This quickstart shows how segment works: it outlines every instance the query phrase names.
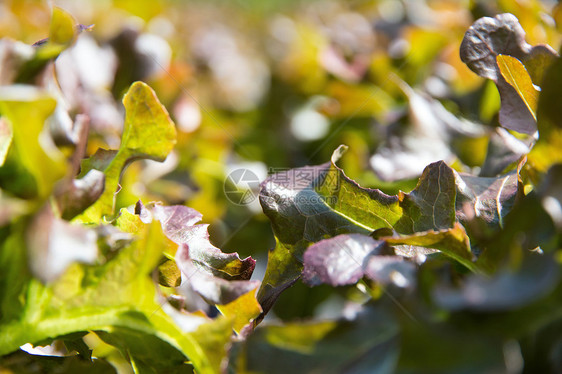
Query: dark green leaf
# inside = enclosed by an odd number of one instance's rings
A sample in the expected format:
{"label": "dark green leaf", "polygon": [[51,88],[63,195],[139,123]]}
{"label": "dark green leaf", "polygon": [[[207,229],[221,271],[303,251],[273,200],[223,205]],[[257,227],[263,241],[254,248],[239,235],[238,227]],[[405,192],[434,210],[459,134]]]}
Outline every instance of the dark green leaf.
{"label": "dark green leaf", "polygon": [[266,314],[282,290],[293,284],[298,278],[301,268],[302,256],[307,246],[322,239],[346,233],[368,234],[380,228],[393,228],[397,233],[408,234],[420,231],[437,230],[452,228],[455,222],[455,204],[456,190],[454,172],[443,162],[437,162],[427,166],[414,190],[408,194],[400,193],[396,196],[389,196],[379,190],[363,188],[347,177],[335,163],[347,148],[340,146],[333,154],[331,163],[310,167],[295,169],[273,175],[263,182],[260,194],[260,200],[264,212],[272,222],[273,230],[278,240],[277,246],[269,255],[268,265],[258,298]]}

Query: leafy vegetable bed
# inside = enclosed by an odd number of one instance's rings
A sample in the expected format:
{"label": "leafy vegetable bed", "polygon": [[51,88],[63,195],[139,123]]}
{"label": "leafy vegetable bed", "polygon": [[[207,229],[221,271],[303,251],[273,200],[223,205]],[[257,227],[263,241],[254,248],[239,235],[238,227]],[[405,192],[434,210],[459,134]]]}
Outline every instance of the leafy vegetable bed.
{"label": "leafy vegetable bed", "polygon": [[[261,182],[258,201],[273,230],[275,245],[265,258],[246,257],[218,248],[210,238],[204,215],[194,208],[217,215],[221,202],[203,194],[217,190],[216,182],[198,182],[204,198],[176,198],[186,186],[161,176],[146,182],[142,170],[163,168],[174,157],[194,175],[214,168],[219,163],[192,164],[198,153],[205,155],[233,128],[222,128],[198,139],[176,123],[153,89],[144,81],[127,82],[122,101],[124,120],[120,143],[95,131],[95,116],[85,110],[100,98],[82,87],[77,90],[82,106],[68,111],[63,91],[72,76],[56,69],[62,58],[94,27],[80,25],[64,10],[54,7],[48,39],[31,46],[8,39],[2,39],[0,103],[0,364],[8,372],[128,372],[266,373],[557,372],[562,371],[562,280],[560,276],[562,225],[562,121],[559,113],[562,95],[562,60],[553,48],[543,44],[529,45],[517,17],[508,13],[479,18],[468,28],[460,45],[460,58],[473,73],[496,85],[500,102],[496,126],[476,123],[453,114],[445,104],[412,85],[416,72],[398,62],[374,95],[405,97],[395,133],[390,125],[370,161],[377,178],[368,177],[352,162],[362,144],[350,133],[350,146],[321,143],[322,154],[335,148],[330,160],[319,165],[277,169]],[[285,296],[304,284],[307,288],[315,318],[277,318],[285,309],[299,308],[300,300]],[[317,114],[329,116],[332,107],[310,100]],[[171,104],[163,80],[154,85]],[[37,356],[37,346],[46,346],[53,356]],[[479,161],[474,161],[473,147],[486,150]],[[330,86],[333,100],[343,86]],[[382,118],[387,108],[378,108],[372,116]],[[263,261],[263,278],[253,274]],[[443,160],[425,161],[442,151]],[[208,123],[218,121],[212,113],[205,113]],[[258,144],[247,140],[237,150]],[[401,120],[415,125],[404,131]],[[192,151],[199,140],[205,150]],[[345,174],[349,167],[359,182]],[[157,167],[145,161],[166,162]],[[410,192],[399,191],[410,183]]]}

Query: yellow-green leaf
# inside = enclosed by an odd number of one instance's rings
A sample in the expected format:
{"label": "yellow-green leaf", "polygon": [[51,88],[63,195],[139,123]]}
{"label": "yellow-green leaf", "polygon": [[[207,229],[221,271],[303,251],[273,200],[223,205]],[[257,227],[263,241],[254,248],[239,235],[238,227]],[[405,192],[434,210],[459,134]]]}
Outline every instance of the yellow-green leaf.
{"label": "yellow-green leaf", "polygon": [[473,263],[474,256],[470,247],[469,239],[463,226],[456,221],[453,228],[442,230],[431,230],[423,232],[418,232],[408,235],[403,235],[399,237],[383,237],[381,239],[392,245],[410,245],[436,249],[440,251],[444,254],[456,260],[472,271],[477,272],[482,271]]}
{"label": "yellow-green leaf", "polygon": [[114,225],[118,228],[124,232],[129,233],[136,233],[143,228],[145,224],[141,220],[139,216],[135,214],[128,211],[127,208],[122,208],[120,211],[119,217],[116,219]]}
{"label": "yellow-green leaf", "polygon": [[54,7],[50,26],[49,35],[49,42],[55,44],[68,44],[72,42],[75,36],[75,22],[73,18],[70,14],[58,7]]}
{"label": "yellow-green leaf", "polygon": [[140,157],[149,158],[158,161],[163,161],[173,148],[176,142],[176,129],[166,109],[159,101],[155,93],[149,86],[142,82],[134,82],[123,100],[126,112],[126,116],[121,148],[125,147],[130,150],[134,157]]}
{"label": "yellow-green leaf", "polygon": [[49,38],[47,39],[47,43],[43,44],[37,51],[37,53],[34,59],[35,63],[41,65],[45,62],[53,58],[55,58],[63,51],[73,43],[77,34],[75,27],[76,22],[70,14],[58,7],[54,7],[49,30]]}
{"label": "yellow-green leaf", "polygon": [[233,318],[233,328],[238,333],[247,325],[255,319],[262,311],[262,309],[256,298],[256,289],[254,289],[231,302],[224,305],[217,305],[218,310],[227,318]]}
{"label": "yellow-green leaf", "polygon": [[288,323],[282,326],[270,326],[266,332],[266,339],[268,343],[276,347],[293,351],[299,352],[303,354],[309,354],[313,353],[317,344],[338,326],[332,321],[324,321],[313,323]]}
{"label": "yellow-green leaf", "polygon": [[46,119],[51,115],[55,108],[56,102],[53,98],[44,92],[32,86],[5,86],[0,95],[0,112],[10,123],[13,133],[12,148],[16,159],[36,180],[39,198],[44,198],[50,194],[55,182],[63,176],[65,171],[65,164],[61,154],[55,149],[46,150],[40,142],[39,137],[43,129]]}
{"label": "yellow-green leaf", "polygon": [[181,283],[181,272],[174,260],[166,260],[163,264],[158,267],[159,284],[168,287],[179,287]]}
{"label": "yellow-green leaf", "polygon": [[517,92],[536,121],[536,112],[538,101],[538,91],[533,85],[532,81],[523,64],[518,59],[508,55],[503,55],[499,54],[496,59],[498,66],[503,77]]}
{"label": "yellow-green leaf", "polygon": [[164,106],[160,103],[154,91],[146,84],[142,82],[134,82],[124,97],[123,102],[126,114],[121,146],[118,152],[102,171],[105,175],[105,190],[99,200],[75,219],[85,223],[98,222],[102,216],[112,214],[114,210],[115,196],[119,188],[119,183],[122,171],[131,162],[138,159],[151,159],[162,162],[173,148],[176,142],[176,131],[175,126]]}

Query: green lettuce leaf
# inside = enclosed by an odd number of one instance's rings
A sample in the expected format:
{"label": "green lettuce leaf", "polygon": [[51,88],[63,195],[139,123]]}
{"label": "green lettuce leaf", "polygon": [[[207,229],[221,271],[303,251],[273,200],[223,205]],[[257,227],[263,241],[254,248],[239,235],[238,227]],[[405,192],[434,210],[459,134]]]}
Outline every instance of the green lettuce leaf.
{"label": "green lettuce leaf", "polygon": [[[176,311],[168,304],[159,300],[156,286],[149,275],[158,265],[168,242],[159,222],[143,223],[136,214],[124,214],[117,224],[123,228],[127,227],[137,238],[121,250],[115,257],[100,265],[73,264],[57,279],[45,285],[34,279],[27,279],[24,287],[19,288],[20,295],[25,301],[17,314],[5,305],[10,299],[2,298],[3,313],[0,322],[0,355],[12,352],[25,343],[35,344],[71,333],[83,331],[96,331],[106,341],[117,346],[137,367],[149,367],[157,371],[166,370],[175,365],[183,365],[189,359],[199,373],[218,373],[221,363],[217,358],[226,356],[226,347],[232,333],[232,317],[212,320],[202,316]],[[14,247],[10,249],[24,252],[24,248]]]}
{"label": "green lettuce leaf", "polygon": [[74,220],[86,223],[96,223],[105,215],[110,215],[114,212],[115,195],[119,188],[119,183],[121,175],[126,166],[132,161],[145,158],[163,162],[176,143],[176,129],[166,110],[158,100],[153,90],[143,82],[134,82],[123,99],[126,114],[121,146],[115,154],[104,151],[104,163],[93,160],[89,163],[92,167],[104,172],[105,176],[105,189],[100,198]]}
{"label": "green lettuce leaf", "polygon": [[32,86],[12,85],[2,89],[0,96],[0,113],[9,121],[13,135],[13,139],[11,143],[7,162],[2,168],[5,173],[9,167],[15,169],[8,183],[13,183],[10,190],[26,189],[28,181],[23,173],[27,172],[32,176],[37,192],[36,198],[43,199],[50,195],[54,187],[55,182],[65,175],[65,163],[61,153],[56,149],[45,149],[39,138],[46,120],[53,112],[57,102],[44,91]]}
{"label": "green lettuce leaf", "polygon": [[282,290],[292,285],[299,277],[302,270],[302,257],[305,249],[312,243],[341,234],[354,233],[367,235],[376,230],[384,228],[392,229],[401,234],[411,234],[416,232],[432,230],[445,230],[454,227],[456,218],[455,207],[456,189],[454,172],[442,161],[427,166],[414,190],[408,194],[401,192],[395,196],[386,195],[379,190],[360,187],[356,182],[348,178],[335,163],[347,148],[341,145],[333,154],[331,162],[317,166],[295,169],[273,175],[263,182],[260,194],[260,202],[265,213],[271,221],[274,233],[278,241],[276,248],[269,253],[267,270],[258,295],[258,298],[266,314]]}

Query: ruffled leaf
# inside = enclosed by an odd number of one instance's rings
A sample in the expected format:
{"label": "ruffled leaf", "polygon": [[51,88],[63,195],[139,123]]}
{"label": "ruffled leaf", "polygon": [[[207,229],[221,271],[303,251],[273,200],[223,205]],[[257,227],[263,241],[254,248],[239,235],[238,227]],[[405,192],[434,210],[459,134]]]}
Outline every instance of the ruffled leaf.
{"label": "ruffled leaf", "polygon": [[103,169],[105,176],[105,189],[100,198],[80,215],[75,219],[84,222],[97,223],[102,216],[112,214],[114,210],[115,195],[118,190],[121,173],[128,164],[136,159],[147,158],[162,162],[175,145],[176,129],[166,110],[158,100],[153,90],[143,82],[134,82],[123,99],[126,114],[124,131],[121,146],[113,158],[109,157],[112,153],[104,152],[100,154],[100,161],[90,161],[91,167]]}
{"label": "ruffled leaf", "polygon": [[395,196],[386,195],[379,190],[363,188],[347,177],[335,163],[345,150],[346,146],[340,146],[333,154],[331,162],[322,165],[295,169],[273,175],[263,182],[260,194],[260,202],[265,213],[271,221],[274,232],[278,240],[277,245],[269,254],[266,272],[258,298],[266,314],[280,293],[298,279],[302,270],[302,256],[308,246],[325,238],[348,233],[368,234],[381,228],[390,228],[401,234],[409,234],[420,231],[449,229],[453,227],[455,222],[455,207],[456,189],[454,172],[443,162],[437,162],[427,166],[414,190],[409,195],[401,192]]}

